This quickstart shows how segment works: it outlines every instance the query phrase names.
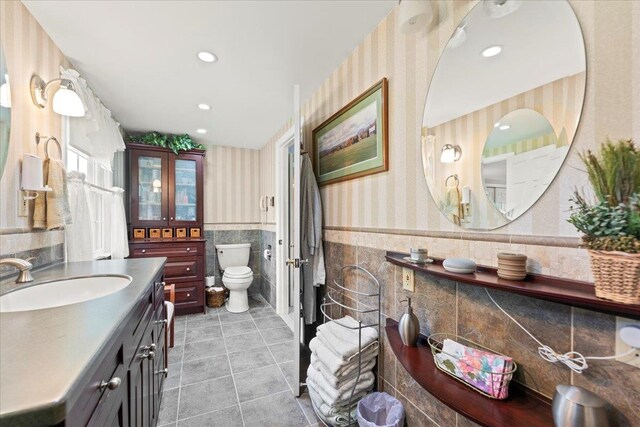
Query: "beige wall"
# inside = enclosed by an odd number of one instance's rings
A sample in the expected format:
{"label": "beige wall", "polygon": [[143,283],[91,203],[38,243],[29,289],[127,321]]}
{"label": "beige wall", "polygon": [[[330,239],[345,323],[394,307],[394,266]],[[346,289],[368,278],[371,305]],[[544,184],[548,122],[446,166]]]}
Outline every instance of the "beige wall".
{"label": "beige wall", "polygon": [[[306,142],[310,141],[311,130],[332,114],[385,75],[389,80],[390,107],[389,128],[390,167],[389,172],[327,186],[322,189],[326,227],[445,231],[462,231],[444,218],[431,198],[423,175],[420,147],[420,126],[428,85],[440,54],[454,28],[476,2],[472,1],[439,2],[441,20],[436,27],[413,35],[400,34],[396,26],[396,9],[374,29],[353,52],[313,94],[303,107]],[[572,226],[566,222],[569,196],[575,185],[586,185],[586,176],[575,168],[580,165],[577,155],[580,151],[594,147],[607,137],[633,137],[640,142],[640,117],[639,94],[640,55],[638,51],[639,1],[571,1],[584,33],[587,56],[587,87],[582,118],[568,159],[554,183],[534,208],[512,223],[495,231],[502,234],[548,236],[578,236]],[[281,134],[281,130],[268,142],[267,147]]]}
{"label": "beige wall", "polygon": [[37,108],[30,99],[29,82],[32,74],[37,73],[46,81],[59,77],[59,65],[68,67],[69,63],[59,49],[22,4],[17,1],[0,1],[0,38],[7,60],[12,92],[11,129],[9,153],[4,172],[0,181],[0,228],[29,227],[28,219],[17,217],[17,208],[20,168],[20,163],[23,153],[43,154],[42,147],[37,147],[34,138],[36,132],[46,135],[52,135],[61,140],[61,116],[54,113],[50,104],[44,109]]}
{"label": "beige wall", "polygon": [[257,150],[218,146],[208,147],[205,159],[204,196],[204,221],[207,228],[219,225],[258,223],[260,219],[259,203],[260,185],[260,165],[261,152]]}
{"label": "beige wall", "polygon": [[0,1],[0,41],[5,52],[11,84],[12,100],[11,128],[9,152],[4,172],[0,181],[0,233],[0,254],[16,253],[58,244],[62,243],[63,237],[62,232],[43,232],[16,234],[9,236],[5,233],[19,231],[30,231],[29,218],[18,217],[18,191],[20,182],[20,164],[23,153],[29,153],[43,155],[42,147],[37,147],[34,138],[36,132],[46,135],[52,135],[61,140],[61,117],[54,113],[50,104],[44,109],[39,109],[32,103],[29,90],[29,82],[32,74],[37,73],[46,81],[59,76],[59,65],[69,67],[69,62],[20,1]]}

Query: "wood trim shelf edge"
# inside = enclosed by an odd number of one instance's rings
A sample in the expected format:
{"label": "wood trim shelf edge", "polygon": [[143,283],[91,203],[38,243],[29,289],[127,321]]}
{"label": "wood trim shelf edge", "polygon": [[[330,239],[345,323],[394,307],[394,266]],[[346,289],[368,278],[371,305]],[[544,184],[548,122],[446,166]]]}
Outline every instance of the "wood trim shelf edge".
{"label": "wood trim shelf edge", "polygon": [[463,274],[448,272],[442,265],[442,259],[434,259],[434,263],[421,265],[409,262],[403,259],[409,254],[388,251],[385,258],[390,263],[430,275],[448,279],[454,281],[517,294],[618,316],[640,320],[640,305],[619,303],[595,297],[595,287],[591,283],[529,273],[524,281],[515,281],[498,278],[495,268],[479,266],[474,274]]}
{"label": "wood trim shelf edge", "polygon": [[520,425],[530,427],[554,427],[551,409],[551,400],[514,382],[510,386],[510,396],[504,400],[496,400],[485,397],[439,370],[436,366],[426,337],[421,335],[417,347],[404,346],[399,335],[396,321],[392,319],[387,319],[385,330],[392,350],[398,360],[416,382],[436,398],[447,406],[478,424],[488,427],[499,427]]}

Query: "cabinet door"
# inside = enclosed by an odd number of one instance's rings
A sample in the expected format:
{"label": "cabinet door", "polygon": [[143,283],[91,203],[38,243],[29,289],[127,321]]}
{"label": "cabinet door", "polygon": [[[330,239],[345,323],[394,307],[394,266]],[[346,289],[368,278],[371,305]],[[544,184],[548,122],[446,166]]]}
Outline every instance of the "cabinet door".
{"label": "cabinet door", "polygon": [[169,199],[170,219],[169,224],[172,226],[195,226],[203,222],[203,201],[202,176],[203,172],[202,163],[202,156],[190,154],[182,154],[177,156],[170,154],[170,182],[173,186],[170,190]]}
{"label": "cabinet door", "polygon": [[168,155],[163,153],[148,152],[132,150],[131,157],[131,224],[135,226],[164,226],[168,224],[169,186],[169,178]]}
{"label": "cabinet door", "polygon": [[153,416],[152,412],[153,406],[153,366],[152,359],[155,355],[151,356],[150,349],[153,342],[152,337],[153,326],[149,325],[143,337],[129,369],[129,422],[130,427],[146,427],[154,425],[152,422]]}
{"label": "cabinet door", "polygon": [[152,411],[154,419],[158,418],[161,401],[164,381],[167,371],[164,370],[167,368],[165,354],[166,350],[165,345],[165,339],[164,337],[166,329],[163,324],[158,328],[154,329],[156,349],[155,356],[152,363],[154,368],[153,389],[153,409]]}

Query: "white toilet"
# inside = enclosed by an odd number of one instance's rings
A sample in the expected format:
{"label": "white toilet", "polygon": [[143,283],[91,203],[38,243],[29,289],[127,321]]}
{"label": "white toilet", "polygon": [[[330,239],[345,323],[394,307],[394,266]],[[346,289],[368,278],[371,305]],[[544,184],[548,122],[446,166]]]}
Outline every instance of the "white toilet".
{"label": "white toilet", "polygon": [[226,308],[229,312],[236,313],[246,312],[249,308],[247,291],[253,280],[253,273],[251,269],[248,265],[249,262],[251,243],[243,243],[241,244],[229,244],[215,245],[219,264],[218,266],[223,272],[222,281],[224,285],[230,292],[229,298],[226,304]]}

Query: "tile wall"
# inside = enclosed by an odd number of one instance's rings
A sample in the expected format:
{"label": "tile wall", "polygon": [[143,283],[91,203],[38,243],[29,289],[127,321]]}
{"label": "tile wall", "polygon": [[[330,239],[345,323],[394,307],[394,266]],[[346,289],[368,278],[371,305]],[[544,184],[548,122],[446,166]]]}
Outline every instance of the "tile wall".
{"label": "tile wall", "polygon": [[[575,384],[590,389],[610,402],[609,410],[612,426],[627,427],[640,425],[640,411],[637,403],[640,399],[640,370],[616,361],[591,361],[589,369],[582,374],[574,373],[564,366],[557,366],[544,361],[537,355],[537,344],[498,310],[489,299],[483,288],[432,277],[416,272],[414,293],[403,290],[401,282],[401,268],[387,262],[384,257],[387,249],[365,239],[348,243],[325,241],[325,254],[329,283],[338,276],[340,267],[345,264],[356,263],[363,266],[373,273],[382,285],[381,311],[383,325],[387,318],[398,320],[405,310],[405,304],[398,302],[408,296],[412,297],[414,310],[420,322],[422,333],[426,335],[438,332],[457,334],[513,357],[520,365],[515,380],[551,398],[557,384]],[[578,351],[586,355],[604,356],[614,354],[615,317],[595,312],[497,291],[490,291],[493,298],[543,342],[559,352]],[[379,367],[380,378],[379,387],[401,400],[406,407],[408,425],[449,427],[476,425],[441,403],[415,382],[397,361],[382,332],[384,343]],[[345,282],[346,287],[362,291],[370,289],[370,281],[361,275],[351,275]],[[344,298],[343,302],[360,308],[374,303],[360,298],[357,302]],[[390,242],[392,235],[378,235],[377,242]],[[558,248],[560,254],[564,248]]]}

